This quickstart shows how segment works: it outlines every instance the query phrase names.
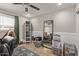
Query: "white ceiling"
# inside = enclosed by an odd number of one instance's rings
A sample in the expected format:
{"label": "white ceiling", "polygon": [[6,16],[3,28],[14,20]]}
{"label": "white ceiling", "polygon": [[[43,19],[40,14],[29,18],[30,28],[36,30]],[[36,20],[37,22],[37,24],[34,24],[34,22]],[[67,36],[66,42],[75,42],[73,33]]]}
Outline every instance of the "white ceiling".
{"label": "white ceiling", "polygon": [[[60,6],[56,3],[31,3],[31,4],[36,6],[36,7],[40,8],[40,11],[38,11],[34,9],[27,6],[25,6],[29,8],[28,14],[29,13],[33,16],[35,16],[47,13],[52,12],[58,11],[58,10],[66,8],[74,7],[76,4],[74,3],[64,3],[61,5]],[[16,14],[23,15],[25,14],[24,6],[20,5],[14,5],[10,3],[0,3],[0,10],[3,10],[11,12]]]}

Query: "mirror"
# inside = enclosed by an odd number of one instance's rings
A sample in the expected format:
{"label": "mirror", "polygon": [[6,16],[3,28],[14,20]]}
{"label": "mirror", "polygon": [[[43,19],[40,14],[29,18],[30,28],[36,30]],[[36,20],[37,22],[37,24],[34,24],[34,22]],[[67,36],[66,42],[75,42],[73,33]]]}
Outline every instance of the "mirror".
{"label": "mirror", "polygon": [[46,20],[48,21],[44,21],[43,26],[43,45],[48,48],[51,48],[52,44],[53,34],[53,20]]}

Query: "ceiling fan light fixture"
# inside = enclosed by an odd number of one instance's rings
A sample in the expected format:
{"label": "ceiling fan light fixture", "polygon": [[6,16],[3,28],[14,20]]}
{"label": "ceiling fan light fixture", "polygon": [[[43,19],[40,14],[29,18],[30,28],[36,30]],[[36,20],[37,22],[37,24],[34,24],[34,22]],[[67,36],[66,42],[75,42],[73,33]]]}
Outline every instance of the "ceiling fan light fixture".
{"label": "ceiling fan light fixture", "polygon": [[58,3],[58,5],[62,5],[62,3]]}
{"label": "ceiling fan light fixture", "polygon": [[28,13],[24,15],[29,18],[33,16],[32,15]]}

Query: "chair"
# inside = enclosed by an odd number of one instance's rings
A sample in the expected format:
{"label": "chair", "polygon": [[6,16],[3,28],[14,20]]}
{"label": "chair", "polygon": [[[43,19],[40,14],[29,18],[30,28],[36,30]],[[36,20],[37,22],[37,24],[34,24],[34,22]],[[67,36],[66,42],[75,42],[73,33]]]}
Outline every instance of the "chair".
{"label": "chair", "polygon": [[53,53],[57,55],[61,55],[61,44],[60,35],[56,34],[54,36],[54,40],[53,38],[52,43]]}

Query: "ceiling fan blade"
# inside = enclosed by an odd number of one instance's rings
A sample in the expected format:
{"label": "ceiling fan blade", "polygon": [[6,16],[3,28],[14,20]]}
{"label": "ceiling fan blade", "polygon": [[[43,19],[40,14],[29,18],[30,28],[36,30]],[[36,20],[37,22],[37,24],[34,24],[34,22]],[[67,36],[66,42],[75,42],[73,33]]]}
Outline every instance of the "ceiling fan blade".
{"label": "ceiling fan blade", "polygon": [[15,5],[28,5],[30,3],[12,3]]}
{"label": "ceiling fan blade", "polygon": [[24,3],[12,3],[15,5],[22,5]]}
{"label": "ceiling fan blade", "polygon": [[40,9],[37,7],[33,5],[31,5],[28,3],[12,3],[15,5],[28,5],[30,7],[35,9],[39,11]]}
{"label": "ceiling fan blade", "polygon": [[31,7],[37,10],[41,10],[39,8],[34,6],[35,5],[28,5]]}

